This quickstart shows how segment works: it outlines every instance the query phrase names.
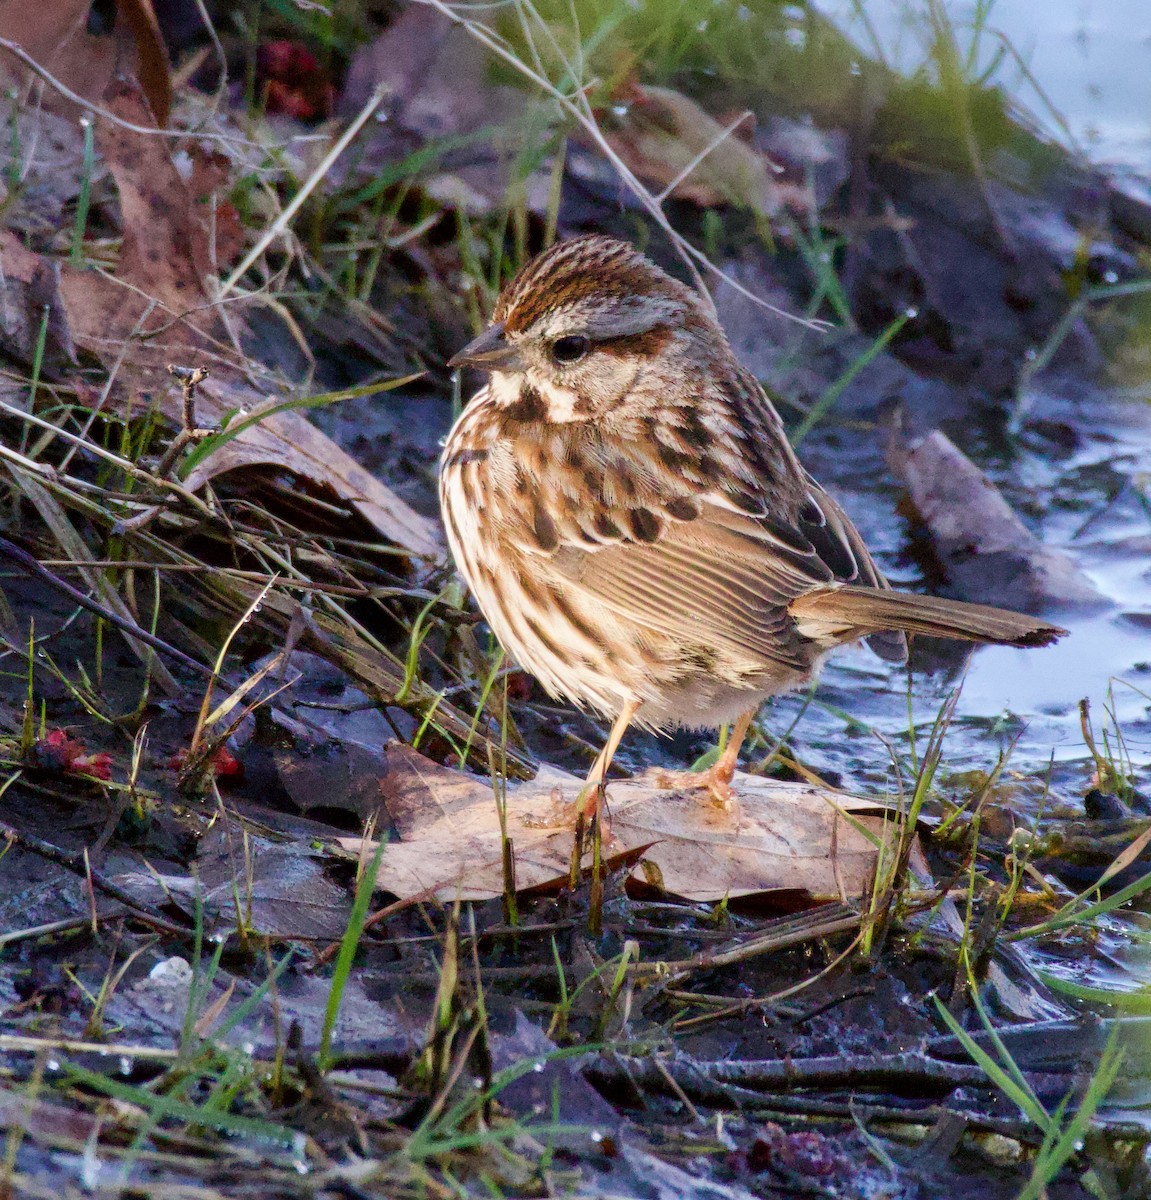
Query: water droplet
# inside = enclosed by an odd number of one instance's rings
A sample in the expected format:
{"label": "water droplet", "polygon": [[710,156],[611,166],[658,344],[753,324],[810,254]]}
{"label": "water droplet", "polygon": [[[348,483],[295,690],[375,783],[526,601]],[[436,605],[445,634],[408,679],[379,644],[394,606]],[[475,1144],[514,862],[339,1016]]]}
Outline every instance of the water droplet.
{"label": "water droplet", "polygon": [[627,117],[629,110],[629,106],[625,104],[614,104],[611,108],[613,116],[621,119]]}
{"label": "water droplet", "polygon": [[1036,348],[1032,347],[1028,347],[1025,351],[1024,356],[1028,361],[1032,361],[1036,359],[1038,355]]}
{"label": "water droplet", "polygon": [[481,1077],[474,1077],[472,1081],[473,1087],[477,1090],[483,1090],[484,1082]]}
{"label": "water droplet", "polygon": [[905,315],[908,320],[915,320],[919,314],[919,309],[915,306],[908,306],[905,310]]}
{"label": "water droplet", "polygon": [[785,39],[791,47],[802,49],[806,43],[806,32],[802,29],[792,27],[785,30]]}
{"label": "water droplet", "polygon": [[49,1058],[46,1062],[46,1069],[51,1072],[60,1071],[60,1062],[53,1058]]}
{"label": "water droplet", "polygon": [[590,1139],[595,1143],[602,1143],[604,1139],[604,1135],[601,1131],[595,1130],[590,1131]]}
{"label": "water droplet", "polygon": [[857,77],[862,74],[862,69],[859,63],[853,61],[850,66],[850,75]]}
{"label": "water droplet", "polygon": [[532,1068],[534,1072],[538,1073],[542,1073],[545,1069],[544,1064],[541,1060],[534,1063]]}
{"label": "water droplet", "polygon": [[1119,280],[1119,275],[1115,270],[1109,269],[1103,273],[1103,279],[1106,284],[1116,284]]}
{"label": "water droplet", "polygon": [[118,1068],[121,1075],[127,1076],[131,1075],[134,1069],[134,1061],[129,1055],[120,1055],[118,1063]]}

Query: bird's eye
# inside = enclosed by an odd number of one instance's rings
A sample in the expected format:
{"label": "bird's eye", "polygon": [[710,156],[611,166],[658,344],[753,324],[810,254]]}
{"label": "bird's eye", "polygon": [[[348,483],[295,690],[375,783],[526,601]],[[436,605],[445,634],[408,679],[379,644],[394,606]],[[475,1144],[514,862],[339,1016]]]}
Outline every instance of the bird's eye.
{"label": "bird's eye", "polygon": [[562,364],[568,364],[576,362],[586,354],[589,348],[589,339],[581,335],[572,335],[559,338],[552,346],[552,355],[556,361]]}

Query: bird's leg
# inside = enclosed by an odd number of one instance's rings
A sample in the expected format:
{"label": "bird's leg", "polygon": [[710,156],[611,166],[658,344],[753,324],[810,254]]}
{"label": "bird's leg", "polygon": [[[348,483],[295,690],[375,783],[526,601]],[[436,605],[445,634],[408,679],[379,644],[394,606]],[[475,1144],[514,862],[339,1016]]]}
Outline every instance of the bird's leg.
{"label": "bird's leg", "polygon": [[758,708],[753,708],[738,718],[734,724],[724,749],[715,763],[703,773],[701,785],[706,787],[716,802],[726,808],[731,807],[737,797],[731,785],[738,762],[739,753]]}
{"label": "bird's leg", "polygon": [[733,725],[730,737],[716,762],[712,766],[701,772],[683,771],[667,772],[661,778],[661,786],[697,790],[706,790],[717,805],[725,809],[731,809],[738,797],[731,785],[737,765],[739,754],[749,728],[757,712],[758,706],[741,715]]}
{"label": "bird's leg", "polygon": [[606,821],[606,777],[613,757],[623,736],[641,705],[641,701],[631,700],[626,703],[613,723],[606,742],[594,762],[576,802],[576,830],[569,876],[570,885],[574,888],[578,882],[584,847],[584,836],[588,829],[592,830],[596,845],[602,845],[602,831]]}

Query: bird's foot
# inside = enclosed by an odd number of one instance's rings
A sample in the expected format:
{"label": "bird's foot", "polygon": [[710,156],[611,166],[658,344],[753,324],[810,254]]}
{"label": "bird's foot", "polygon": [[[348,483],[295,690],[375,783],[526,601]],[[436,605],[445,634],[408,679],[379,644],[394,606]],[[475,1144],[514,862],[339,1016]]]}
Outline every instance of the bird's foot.
{"label": "bird's foot", "polygon": [[738,794],[733,785],[735,762],[722,757],[710,767],[702,771],[662,771],[657,777],[657,782],[661,788],[705,793],[707,801],[724,812],[732,812],[738,805]]}
{"label": "bird's foot", "polygon": [[604,833],[605,839],[610,840],[610,816],[607,805],[606,787],[601,784],[584,784],[574,801],[565,800],[562,789],[557,786],[550,793],[550,808],[538,814],[523,816],[524,826],[536,829],[570,829],[576,827],[582,819],[585,829],[589,830],[597,823]]}

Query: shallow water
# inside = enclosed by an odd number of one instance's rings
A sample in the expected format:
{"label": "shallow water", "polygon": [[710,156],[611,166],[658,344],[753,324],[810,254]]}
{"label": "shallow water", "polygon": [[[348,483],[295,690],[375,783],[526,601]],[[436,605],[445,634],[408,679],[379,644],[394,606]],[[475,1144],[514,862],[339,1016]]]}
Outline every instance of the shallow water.
{"label": "shallow water", "polygon": [[[1065,142],[1068,129],[1075,145],[1095,161],[1113,163],[1143,174],[1151,173],[1151,6],[1144,0],[1047,0],[1040,6],[1033,0],[992,0],[980,44],[979,63],[985,69],[1003,40],[1014,49],[1027,71],[1010,59],[1004,61],[993,78],[1057,141]],[[898,70],[913,71],[925,60],[928,40],[925,4],[902,0],[815,0],[815,7],[836,21],[867,52],[874,53],[877,40],[885,61]],[[944,6],[954,22],[961,51],[970,45],[975,4],[944,0]],[[862,8],[875,35],[873,40],[859,14]],[[1039,85],[1042,95],[1028,79],[1028,73]]]}
{"label": "shallow water", "polygon": [[[861,651],[831,662],[795,733],[802,746],[848,782],[878,784],[875,747],[842,735],[859,727],[827,710],[833,704],[904,749],[909,745],[909,707],[920,738],[962,675],[959,721],[949,737],[947,759],[953,770],[990,768],[1000,748],[1017,739],[1010,763],[1019,773],[1038,773],[1054,758],[1069,800],[1089,784],[1091,762],[1080,730],[1079,700],[1089,700],[1097,738],[1102,724],[1117,725],[1144,789],[1151,760],[1151,389],[1137,368],[1133,387],[1104,390],[1075,382],[1028,397],[1028,416],[1069,425],[1079,438],[1074,451],[1062,451],[1025,432],[1016,446],[965,447],[1045,542],[1065,549],[1113,604],[1102,612],[1050,613],[1072,631],[1061,644],[1037,652],[987,647],[972,653],[966,665],[913,674],[909,701],[907,676]],[[1098,163],[1116,164],[1121,172],[1151,178],[1151,5],[1144,0],[1047,0],[1038,21],[1035,0],[993,0],[979,44],[979,62],[985,67],[1002,39],[1013,46],[1050,105],[1014,61],[1005,58],[992,77],[1052,138]],[[927,3],[904,0],[816,0],[815,6],[833,19],[869,54],[909,73],[928,61]],[[920,581],[904,556],[905,534],[892,520],[891,481],[854,481],[844,498],[894,582],[913,587]],[[944,0],[962,52],[971,43],[974,4]],[[784,732],[804,698],[778,699],[765,716],[770,732]],[[1109,342],[1118,357],[1126,330],[1116,329]]]}
{"label": "shallow water", "polygon": [[[987,647],[946,659],[915,660],[912,677],[861,649],[847,652],[828,664],[812,701],[797,727],[795,737],[814,762],[843,774],[844,781],[872,788],[892,784],[891,774],[861,722],[905,753],[909,745],[909,709],[921,744],[948,695],[962,683],[956,721],[948,737],[945,760],[949,773],[991,770],[1000,751],[1014,742],[1009,767],[1022,775],[1040,776],[1054,760],[1056,796],[1073,805],[1090,785],[1093,766],[1082,735],[1078,701],[1089,701],[1098,743],[1102,746],[1101,726],[1119,730],[1135,770],[1137,785],[1146,788],[1151,760],[1151,424],[1151,403],[1100,391],[1088,396],[1036,395],[1031,412],[1054,420],[1073,419],[1083,441],[1075,452],[1054,462],[1042,445],[979,461],[1018,509],[1042,513],[1031,525],[1046,543],[1066,550],[1110,603],[1097,609],[1048,613],[1071,631],[1058,645],[1037,650]],[[893,503],[885,483],[871,495],[858,489],[844,499],[853,514],[865,519],[869,538],[889,575],[902,586],[917,586],[900,547],[901,530],[892,521]],[[803,696],[779,698],[766,711],[767,729],[781,735],[804,702]],[[1043,788],[1016,797],[1020,818],[1035,817]]]}

